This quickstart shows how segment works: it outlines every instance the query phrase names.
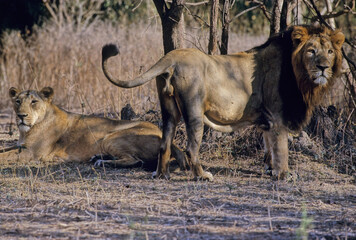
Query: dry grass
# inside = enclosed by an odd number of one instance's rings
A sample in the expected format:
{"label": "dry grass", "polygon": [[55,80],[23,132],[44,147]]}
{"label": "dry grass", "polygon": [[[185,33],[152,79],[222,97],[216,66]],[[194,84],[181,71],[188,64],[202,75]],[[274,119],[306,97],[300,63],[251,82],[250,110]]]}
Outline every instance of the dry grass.
{"label": "dry grass", "polygon": [[[172,173],[171,181],[151,180],[151,173],[138,169],[95,168],[89,163],[80,164],[68,163],[40,163],[32,160],[26,151],[19,153],[0,153],[0,234],[2,239],[201,239],[295,239],[306,235],[313,239],[349,239],[356,238],[356,194],[354,173],[356,148],[352,132],[346,132],[340,120],[337,128],[340,133],[350,136],[351,142],[339,144],[331,143],[329,150],[324,148],[318,136],[311,139],[311,145],[300,144],[300,138],[291,137],[290,163],[293,174],[289,181],[274,182],[262,172],[262,145],[260,135],[253,128],[230,134],[224,134],[210,130],[206,131],[201,149],[201,158],[205,168],[214,174],[215,182],[193,182],[189,173],[180,172]],[[111,63],[117,74],[129,77],[145,70],[163,54],[160,29],[157,24],[114,27],[100,22],[95,22],[80,32],[69,26],[59,29],[50,24],[38,30],[25,42],[15,31],[4,38],[4,58],[0,60],[1,92],[0,137],[3,146],[13,145],[18,137],[18,132],[11,124],[14,119],[7,95],[8,87],[15,86],[24,89],[50,86],[55,89],[55,103],[69,111],[100,114],[118,117],[121,108],[129,102],[141,118],[160,124],[159,106],[154,82],[135,89],[120,89],[111,85],[102,74],[100,63],[100,49],[107,42],[119,43],[121,54]],[[265,37],[232,36],[230,50],[235,51],[244,50],[263,42]],[[205,31],[192,32],[186,35],[191,45],[204,49]],[[181,147],[185,146],[184,124],[180,124],[175,140]],[[154,114],[147,114],[147,110],[154,110]]]}
{"label": "dry grass", "polygon": [[91,164],[45,164],[32,161],[27,163],[28,157],[22,153],[18,156],[14,154],[2,156],[0,187],[1,200],[0,215],[0,233],[3,239],[25,238],[86,239],[295,239],[303,221],[303,210],[312,221],[307,232],[310,238],[343,239],[347,236],[351,239],[356,237],[354,215],[355,217],[356,189],[352,177],[340,174],[322,164],[317,163],[300,154],[292,153],[292,167],[299,177],[285,182],[275,182],[261,172],[260,152],[248,157],[204,158],[205,167],[214,173],[215,179],[214,183],[189,181],[189,173],[174,172],[170,181],[151,179],[151,173],[138,169],[93,168]]}

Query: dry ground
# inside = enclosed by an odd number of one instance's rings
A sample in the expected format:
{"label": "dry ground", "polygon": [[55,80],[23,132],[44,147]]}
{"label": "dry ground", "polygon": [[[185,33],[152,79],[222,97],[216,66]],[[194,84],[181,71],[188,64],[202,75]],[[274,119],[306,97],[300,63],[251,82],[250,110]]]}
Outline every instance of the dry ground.
{"label": "dry ground", "polygon": [[[287,181],[273,181],[262,172],[262,151],[258,146],[254,149],[249,146],[250,152],[236,144],[231,151],[222,148],[224,140],[231,141],[231,136],[222,134],[216,136],[212,135],[208,138],[215,138],[215,144],[210,145],[205,139],[202,149],[202,155],[204,166],[215,175],[215,182],[191,181],[190,172],[173,172],[169,181],[151,179],[151,173],[138,168],[134,169],[118,169],[107,166],[103,168],[95,168],[89,163],[51,163],[47,164],[31,161],[26,151],[0,154],[0,239],[308,239],[347,239],[356,239],[356,191],[355,180],[353,176],[338,173],[336,169],[315,161],[309,156],[291,150],[290,162],[294,175]],[[2,146],[13,145],[17,137],[16,129],[13,136],[6,135],[11,121],[9,110],[2,114]],[[257,134],[252,130],[246,134],[253,141]]]}
{"label": "dry ground", "polygon": [[[349,139],[347,143],[333,142],[327,143],[330,147],[327,152],[319,148],[322,141],[315,141],[310,150],[302,154],[300,146],[291,146],[290,163],[293,175],[288,181],[277,182],[264,175],[262,169],[262,149],[260,135],[251,129],[232,134],[223,134],[212,131],[206,131],[201,150],[201,156],[204,166],[215,175],[215,182],[193,182],[189,173],[178,172],[171,174],[172,180],[151,180],[151,173],[140,169],[95,168],[89,163],[56,163],[46,164],[32,161],[26,152],[0,153],[0,239],[7,239],[308,239],[356,239],[356,207],[355,164],[356,148],[354,130],[347,134],[347,125],[342,118],[333,139]],[[122,107],[130,103],[142,119],[159,123],[160,115],[150,116],[146,111],[159,109],[154,81],[142,87],[127,90],[114,87],[105,79],[100,66],[100,49],[104,44],[112,42],[119,44],[121,54],[110,63],[114,72],[124,77],[132,77],[147,69],[163,55],[159,20],[150,24],[113,26],[106,23],[95,23],[80,31],[69,24],[59,28],[56,24],[48,24],[38,29],[25,42],[19,33],[11,32],[3,38],[5,56],[0,59],[0,145],[7,146],[15,144],[18,134],[15,127],[10,128],[10,123],[14,121],[7,92],[12,85],[24,90],[30,88],[39,90],[46,85],[55,89],[55,102],[65,109],[82,113],[102,113],[106,116],[112,113],[117,117]],[[263,43],[267,37],[245,36],[231,34],[230,52],[245,50]],[[191,46],[204,50],[207,33],[199,28],[192,32],[188,32],[185,37]],[[184,146],[185,139],[182,125],[175,140],[180,146]],[[331,95],[326,102],[331,104],[344,95]],[[347,113],[355,113],[343,106],[341,110]],[[10,130],[14,132],[12,136],[8,134]],[[328,128],[334,123],[327,123]]]}

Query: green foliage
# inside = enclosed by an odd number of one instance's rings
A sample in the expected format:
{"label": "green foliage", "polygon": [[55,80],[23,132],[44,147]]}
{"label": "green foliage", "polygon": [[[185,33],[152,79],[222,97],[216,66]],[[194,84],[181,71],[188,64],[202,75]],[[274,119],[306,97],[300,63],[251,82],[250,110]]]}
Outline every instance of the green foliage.
{"label": "green foliage", "polygon": [[303,207],[302,214],[301,224],[299,228],[298,228],[296,232],[298,240],[308,240],[308,235],[309,231],[313,228],[313,223],[312,225],[313,219],[313,218],[307,216],[307,212],[305,208],[306,207]]}

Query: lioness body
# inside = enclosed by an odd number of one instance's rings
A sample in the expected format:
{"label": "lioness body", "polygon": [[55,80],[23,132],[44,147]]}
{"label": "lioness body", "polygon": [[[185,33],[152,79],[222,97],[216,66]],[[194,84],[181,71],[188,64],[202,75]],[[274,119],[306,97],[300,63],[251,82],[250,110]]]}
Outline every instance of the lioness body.
{"label": "lioness body", "polygon": [[212,180],[212,175],[208,172],[204,172],[198,158],[198,154],[203,132],[203,123],[219,131],[229,132],[248,125],[254,124],[264,131],[265,155],[266,166],[273,169],[275,175],[282,176],[288,171],[288,151],[287,138],[289,130],[295,131],[301,129],[309,120],[314,106],[320,103],[322,96],[333,84],[341,69],[341,46],[344,40],[344,35],[340,32],[319,28],[298,26],[268,40],[265,44],[246,52],[223,56],[210,56],[194,49],[181,49],[170,52],[161,59],[148,71],[131,81],[124,81],[114,78],[107,69],[107,59],[117,54],[115,47],[109,45],[103,48],[103,70],[108,79],[114,84],[121,87],[135,87],[157,77],[157,88],[161,104],[163,123],[163,137],[160,152],[160,157],[157,169],[157,176],[169,177],[167,165],[169,160],[171,143],[174,136],[176,126],[182,114],[186,123],[188,139],[187,153],[194,173],[196,177]]}
{"label": "lioness body", "polygon": [[[109,155],[118,159],[113,161],[117,166],[131,166],[141,162],[146,166],[155,166],[157,162],[161,137],[161,132],[157,126],[148,122],[136,121],[122,121],[92,116],[86,116],[67,112],[61,109],[52,103],[52,98],[53,90],[50,88],[45,88],[40,92],[32,90],[21,92],[12,87],[9,92],[12,99],[20,133],[19,145],[28,148],[33,154],[35,159],[47,161],[52,160],[55,156],[67,161],[87,161],[95,155]],[[180,164],[184,164],[184,155],[178,148],[172,146],[173,155]]]}

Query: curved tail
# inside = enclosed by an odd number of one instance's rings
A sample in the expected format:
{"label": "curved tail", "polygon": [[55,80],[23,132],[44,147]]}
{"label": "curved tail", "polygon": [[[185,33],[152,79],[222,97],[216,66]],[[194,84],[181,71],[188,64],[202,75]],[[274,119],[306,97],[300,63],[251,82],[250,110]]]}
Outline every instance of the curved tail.
{"label": "curved tail", "polygon": [[110,82],[117,86],[125,88],[131,88],[139,86],[144,84],[158,76],[165,73],[170,73],[169,69],[173,64],[168,62],[163,58],[159,61],[147,71],[141,75],[132,80],[121,80],[118,78],[116,78],[109,72],[107,64],[109,58],[115,56],[119,53],[118,47],[113,44],[106,44],[102,49],[102,68],[105,75]]}

